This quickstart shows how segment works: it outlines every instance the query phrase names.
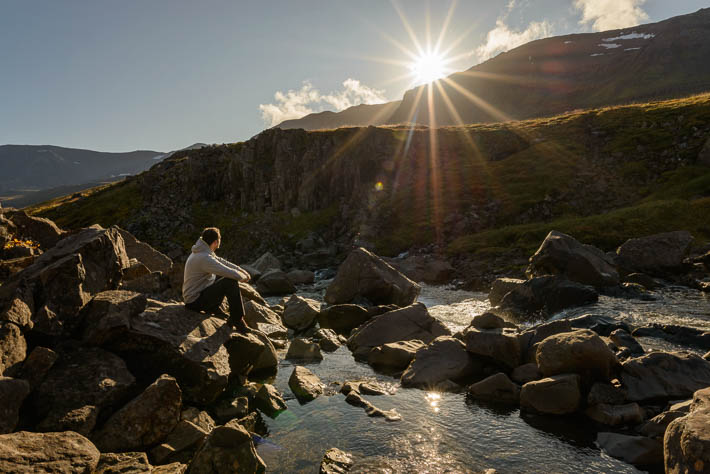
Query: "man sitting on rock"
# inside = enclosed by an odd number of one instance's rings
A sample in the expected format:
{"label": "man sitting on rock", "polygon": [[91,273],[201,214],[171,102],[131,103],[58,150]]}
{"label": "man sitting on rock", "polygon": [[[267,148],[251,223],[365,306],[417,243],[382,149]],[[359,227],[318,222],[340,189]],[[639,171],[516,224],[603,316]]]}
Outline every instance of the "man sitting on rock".
{"label": "man sitting on rock", "polygon": [[192,252],[185,263],[184,278],[182,290],[186,308],[197,311],[221,314],[220,306],[226,295],[229,305],[229,314],[228,323],[239,332],[246,333],[248,329],[243,318],[245,314],[239,286],[240,281],[247,282],[250,278],[248,272],[236,265],[216,255],[214,251],[220,247],[221,237],[218,227],[205,228],[201,236],[192,248]]}

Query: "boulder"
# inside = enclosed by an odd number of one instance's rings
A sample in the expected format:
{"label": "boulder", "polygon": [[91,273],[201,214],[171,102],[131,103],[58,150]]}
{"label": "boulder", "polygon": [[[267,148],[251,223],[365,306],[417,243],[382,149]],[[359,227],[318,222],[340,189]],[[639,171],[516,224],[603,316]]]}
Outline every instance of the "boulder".
{"label": "boulder", "polygon": [[318,377],[305,367],[299,366],[295,366],[289,379],[289,386],[296,397],[302,403],[312,400],[316,398],[323,393],[323,385]]}
{"label": "boulder", "polygon": [[336,304],[349,303],[357,297],[365,298],[375,304],[395,304],[403,307],[413,304],[420,292],[420,286],[406,277],[374,254],[363,248],[358,248],[350,253],[344,262],[340,265],[337,275],[326,290],[325,301],[330,304]]}
{"label": "boulder", "polygon": [[689,414],[671,421],[666,429],[663,441],[663,445],[666,473],[702,473],[710,471],[710,387],[695,393]]}
{"label": "boulder", "polygon": [[431,256],[421,255],[416,255],[401,259],[382,259],[405,275],[409,279],[416,282],[424,282],[430,284],[441,284],[450,281],[455,272],[454,268],[449,262]]}
{"label": "boulder", "polygon": [[278,359],[275,348],[267,336],[258,332],[252,332],[248,334],[233,333],[231,339],[224,343],[229,355],[229,365],[233,374],[247,375],[252,372],[269,371],[275,370],[278,365]]}
{"label": "boulder", "polygon": [[638,430],[640,434],[648,437],[655,438],[663,437],[668,426],[675,419],[686,416],[687,412],[675,411],[665,411],[652,418],[641,426]]}
{"label": "boulder", "polygon": [[407,387],[433,387],[447,380],[460,380],[468,378],[480,371],[480,364],[476,364],[472,359],[471,355],[466,351],[466,346],[459,340],[449,336],[440,336],[425,347],[417,351],[414,359],[401,377],[401,385]]}
{"label": "boulder", "polygon": [[87,405],[66,411],[57,410],[52,412],[38,424],[36,426],[36,431],[46,432],[53,431],[73,431],[88,437],[96,426],[100,410],[95,405]]}
{"label": "boulder", "polygon": [[129,232],[123,229],[116,227],[123,239],[127,255],[131,259],[135,259],[142,264],[147,267],[150,272],[160,272],[165,275],[168,275],[172,268],[173,264],[172,260],[167,256],[150,246],[150,245],[139,240]]}
{"label": "boulder", "polygon": [[92,295],[119,286],[123,268],[128,267],[128,259],[120,233],[115,228],[105,229],[95,226],[80,231],[62,240],[35,260],[33,264],[13,275],[0,288],[0,318],[14,322],[23,327],[33,328],[36,332],[49,336],[61,336],[71,334],[81,322],[78,316],[82,307],[90,300]]}
{"label": "boulder", "polygon": [[591,419],[599,423],[612,426],[623,425],[635,425],[642,422],[645,417],[645,411],[636,403],[632,403],[621,405],[612,405],[602,403],[587,407],[585,414]]}
{"label": "boulder", "polygon": [[624,277],[623,282],[626,283],[631,283],[638,284],[642,286],[647,290],[653,290],[658,288],[662,285],[658,281],[651,277],[645,274],[641,273],[633,273]]}
{"label": "boulder", "polygon": [[320,303],[314,300],[301,297],[297,295],[293,295],[285,304],[283,316],[283,322],[286,327],[299,331],[307,329],[315,324],[317,316],[320,310]]}
{"label": "boulder", "polygon": [[542,314],[549,315],[570,307],[580,306],[595,303],[598,299],[598,294],[593,287],[574,282],[560,276],[543,276],[533,278],[516,287],[505,295],[499,304],[499,308],[504,312],[518,319],[523,320]]}
{"label": "boulder", "polygon": [[0,375],[13,376],[19,372],[22,363],[26,358],[27,348],[27,344],[21,330],[16,324],[9,322],[0,322]]}
{"label": "boulder", "polygon": [[366,360],[372,348],[393,342],[412,340],[420,340],[425,343],[429,343],[437,337],[444,335],[450,335],[448,328],[435,318],[430,315],[423,303],[417,303],[407,307],[385,313],[367,322],[356,330],[348,340],[348,346],[358,360]]}
{"label": "boulder", "polygon": [[54,351],[48,348],[37,346],[32,351],[23,363],[20,377],[28,381],[30,385],[32,391],[43,381],[58,358],[58,354]]}
{"label": "boulder", "polygon": [[257,330],[259,322],[260,323],[275,325],[281,325],[283,324],[280,316],[272,310],[265,306],[253,301],[245,301],[244,304],[245,314],[244,318],[247,325]]}
{"label": "boulder", "polygon": [[559,320],[554,320],[542,323],[525,330],[519,335],[519,339],[523,357],[523,361],[528,362],[535,362],[537,346],[540,342],[549,336],[565,332],[571,332],[573,329],[568,319],[561,319]]}
{"label": "boulder", "polygon": [[213,430],[197,452],[190,465],[189,474],[230,474],[236,471],[248,473],[265,473],[266,466],[256,452],[250,433],[235,421],[232,421],[223,426],[219,426]]}
{"label": "boulder", "polygon": [[131,280],[122,282],[120,287],[122,290],[131,291],[153,295],[159,295],[168,289],[169,281],[161,272],[153,272]]}
{"label": "boulder", "polygon": [[329,329],[319,329],[314,336],[317,340],[322,350],[329,352],[336,351],[341,345],[340,339],[339,339],[337,334],[333,330]]}
{"label": "boulder", "polygon": [[515,382],[521,385],[531,381],[538,380],[543,377],[536,363],[532,362],[516,367],[511,373],[510,378]]}
{"label": "boulder", "polygon": [[262,275],[273,269],[280,270],[281,268],[281,262],[274,256],[270,253],[266,252],[250,265],[252,267],[262,273]]}
{"label": "boulder", "polygon": [[369,364],[376,367],[387,368],[395,370],[402,370],[408,367],[418,351],[427,346],[421,340],[410,340],[408,341],[401,341],[384,344],[374,348],[369,352],[367,360]]}
{"label": "boulder", "polygon": [[221,399],[216,405],[212,404],[211,408],[218,423],[222,424],[236,418],[241,418],[245,416],[249,413],[249,398],[245,396],[233,398],[229,397]]}
{"label": "boulder", "polygon": [[27,381],[8,377],[0,376],[0,434],[11,433],[15,428],[19,419],[19,410],[30,391],[30,387]]}
{"label": "boulder", "polygon": [[648,236],[640,238],[629,239],[617,249],[618,259],[618,264],[629,273],[639,272],[651,275],[663,276],[684,271],[684,261],[689,255],[693,237],[688,231],[675,231]]}
{"label": "boulder", "polygon": [[518,327],[512,323],[506,321],[495,313],[487,312],[474,316],[469,326],[481,330],[492,329],[511,328],[515,329]]}
{"label": "boulder", "polygon": [[52,221],[48,219],[28,215],[25,211],[21,210],[6,212],[3,216],[7,218],[13,223],[15,236],[32,240],[39,243],[41,249],[46,250],[53,247],[65,236],[66,232],[62,230]]}
{"label": "boulder", "polygon": [[296,292],[296,288],[292,282],[288,279],[287,274],[279,270],[270,270],[262,275],[257,282],[257,288],[260,293],[267,296],[274,295],[279,295],[292,294]]}
{"label": "boulder", "polygon": [[97,447],[103,452],[115,452],[135,450],[146,450],[160,442],[173,430],[180,418],[182,399],[182,394],[176,379],[167,375],[162,375],[139,395],[110,417],[99,431],[93,438]]}
{"label": "boulder", "polygon": [[122,285],[125,285],[127,282],[138,279],[146,275],[150,275],[151,273],[150,269],[136,259],[132,258],[129,261],[129,266],[123,270]]}
{"label": "boulder", "polygon": [[[31,397],[31,403],[36,417],[42,421],[42,429],[48,431],[63,431],[65,420],[80,424],[88,432],[94,426],[87,426],[86,420],[95,419],[90,407],[101,412],[110,413],[124,403],[131,393],[135,380],[122,359],[111,353],[98,348],[79,348],[61,352],[57,360],[42,383],[36,388]],[[82,409],[78,413],[72,411]]]}
{"label": "boulder", "polygon": [[633,335],[637,337],[652,337],[666,340],[672,343],[696,348],[702,350],[710,350],[710,331],[683,326],[653,323],[650,325],[634,329]]}
{"label": "boulder", "polygon": [[618,367],[619,363],[615,355],[598,335],[590,330],[583,329],[572,332],[556,334],[545,339],[537,346],[536,358],[537,364],[544,377],[565,373],[577,373],[588,379],[610,380],[613,374]]}
{"label": "boulder", "polygon": [[618,329],[622,329],[631,334],[631,329],[627,324],[622,321],[618,321],[611,318],[592,314],[586,314],[570,319],[569,322],[573,329],[589,329],[601,336],[608,337],[614,331]]}
{"label": "boulder", "polygon": [[163,442],[163,443],[153,448],[150,452],[151,460],[157,464],[163,464],[175,462],[187,463],[191,460],[194,453],[201,445],[207,437],[209,433],[205,430],[194,424],[186,420],[181,420],[175,427]]}
{"label": "boulder", "polygon": [[183,392],[183,396],[186,400],[201,404],[213,401],[226,388],[230,372],[230,356],[224,345],[231,337],[232,332],[222,319],[211,317],[186,309],[183,304],[168,304],[149,300],[149,306],[145,311],[130,318],[126,327],[124,320],[116,323],[118,327],[114,327],[100,320],[105,331],[97,336],[104,339],[102,346],[122,356],[139,370],[147,377],[157,377],[165,373],[176,378]]}
{"label": "boulder", "polygon": [[307,270],[297,270],[295,269],[288,272],[287,275],[288,278],[293,284],[298,285],[310,284],[314,282],[315,278],[315,273],[311,271]]}
{"label": "boulder", "polygon": [[368,417],[383,417],[388,421],[397,421],[401,420],[401,417],[397,411],[393,409],[386,411],[380,409],[371,404],[370,402],[363,398],[359,392],[353,390],[346,395],[345,401],[349,404],[355,406],[362,407],[365,411]]}
{"label": "boulder", "polygon": [[321,311],[317,317],[320,327],[325,328],[332,329],[340,334],[349,335],[353,329],[357,328],[374,316],[361,306],[350,304],[341,304],[329,307]]}
{"label": "boulder", "polygon": [[602,450],[610,456],[638,466],[649,466],[663,463],[663,445],[658,441],[642,436],[633,436],[608,432],[600,432],[597,436],[597,443]]}
{"label": "boulder", "polygon": [[632,356],[636,356],[643,355],[645,351],[643,348],[633,336],[623,329],[616,329],[609,336],[610,340],[620,349],[627,349]]}
{"label": "boulder", "polygon": [[349,472],[354,463],[350,454],[335,448],[331,448],[326,451],[320,464],[319,474],[344,474]]}
{"label": "boulder", "polygon": [[41,471],[47,473],[92,473],[98,465],[100,454],[97,448],[85,437],[75,432],[35,433],[21,431],[15,433],[0,435],[0,472],[15,473],[28,473]]}
{"label": "boulder", "polygon": [[625,391],[622,387],[608,383],[603,383],[595,382],[591,387],[587,397],[587,403],[589,406],[599,404],[620,405],[626,403],[627,400]]}
{"label": "boulder", "polygon": [[146,454],[142,452],[127,452],[123,453],[102,453],[99,460],[96,470],[91,474],[117,474],[121,473],[140,474],[151,474],[153,469],[149,462]]}
{"label": "boulder", "polygon": [[503,373],[497,373],[486,378],[468,387],[468,393],[472,398],[489,402],[519,404],[520,400],[520,386],[514,383]]}
{"label": "boulder", "polygon": [[535,381],[529,382],[522,386],[520,394],[520,400],[521,408],[545,414],[563,415],[573,413],[578,410],[581,401],[580,382],[580,377],[576,374],[561,374]]}
{"label": "boulder", "polygon": [[96,294],[81,312],[84,320],[82,340],[91,345],[101,345],[112,336],[110,331],[122,331],[129,327],[131,319],[144,311],[147,305],[147,299],[145,295],[136,292],[120,290],[110,290]]}
{"label": "boulder", "polygon": [[652,352],[639,357],[626,360],[622,365],[621,381],[626,389],[628,400],[636,402],[657,399],[680,399],[689,397],[697,390],[710,386],[710,362],[704,360],[697,355],[684,352]]}
{"label": "boulder", "polygon": [[283,411],[287,409],[287,406],[283,398],[277,389],[273,385],[267,384],[263,384],[256,394],[255,401],[256,407],[268,416],[274,418]]}
{"label": "boulder", "polygon": [[319,344],[303,338],[296,338],[291,342],[286,355],[286,359],[316,360],[322,360],[323,358]]}
{"label": "boulder", "polygon": [[189,421],[202,429],[208,433],[212,431],[217,425],[212,417],[206,411],[193,407],[185,407],[181,413],[181,420]]}
{"label": "boulder", "polygon": [[248,273],[250,277],[250,281],[254,282],[258,281],[262,274],[262,272],[248,264],[241,264],[240,267]]}
{"label": "boulder", "polygon": [[546,237],[537,251],[530,259],[530,264],[526,272],[529,278],[547,275],[557,275],[562,276],[569,280],[601,289],[602,288],[619,284],[619,275],[613,263],[605,253],[595,247],[581,243],[569,235],[553,230]]}
{"label": "boulder", "polygon": [[243,282],[239,282],[240,292],[244,303],[251,301],[255,302],[262,306],[268,307],[268,303],[266,301],[258,292],[253,286],[247,283]]}
{"label": "boulder", "polygon": [[463,339],[466,345],[466,350],[473,355],[484,358],[489,361],[509,369],[519,366],[521,361],[521,349],[518,334],[506,329],[498,329],[481,331],[474,328],[468,328],[463,334]]}

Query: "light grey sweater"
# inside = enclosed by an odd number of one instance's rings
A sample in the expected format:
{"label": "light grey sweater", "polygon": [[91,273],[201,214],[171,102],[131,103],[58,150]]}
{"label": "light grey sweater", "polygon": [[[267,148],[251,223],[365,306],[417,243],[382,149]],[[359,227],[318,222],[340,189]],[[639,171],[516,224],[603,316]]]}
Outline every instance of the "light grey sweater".
{"label": "light grey sweater", "polygon": [[224,259],[217,256],[206,242],[200,238],[192,248],[192,252],[185,264],[183,285],[182,289],[183,299],[186,304],[194,302],[205,288],[214,283],[217,275],[222,277],[229,278],[239,281],[249,281],[249,273],[238,266]]}

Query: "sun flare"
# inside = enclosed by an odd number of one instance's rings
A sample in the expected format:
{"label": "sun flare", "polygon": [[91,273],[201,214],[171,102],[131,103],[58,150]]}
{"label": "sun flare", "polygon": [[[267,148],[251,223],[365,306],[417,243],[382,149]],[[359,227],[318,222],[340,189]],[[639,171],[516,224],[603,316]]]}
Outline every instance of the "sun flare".
{"label": "sun flare", "polygon": [[417,57],[415,61],[411,63],[410,68],[414,81],[418,84],[430,83],[440,79],[447,75],[447,69],[446,67],[447,61],[441,54],[433,52],[426,53],[423,53]]}

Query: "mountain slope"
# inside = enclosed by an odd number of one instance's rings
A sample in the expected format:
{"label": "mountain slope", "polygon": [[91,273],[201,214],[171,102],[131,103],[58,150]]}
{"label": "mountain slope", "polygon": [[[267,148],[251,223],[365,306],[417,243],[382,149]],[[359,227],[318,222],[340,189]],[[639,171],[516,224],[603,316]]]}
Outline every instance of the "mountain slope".
{"label": "mountain slope", "polygon": [[[710,8],[659,22],[620,30],[552,37],[528,43],[434,84],[431,89],[433,107],[429,107],[429,86],[425,85],[407,91],[396,111],[388,119],[369,118],[375,125],[415,122],[420,124],[453,125],[464,123],[495,122],[553,115],[573,110],[684,96],[710,90]],[[331,122],[322,119],[316,128],[335,128],[344,122],[339,117],[347,111],[328,115]],[[289,128],[311,129],[312,115],[288,123]]]}
{"label": "mountain slope", "polygon": [[[222,229],[225,254],[244,262],[270,249],[289,261],[300,258],[297,243],[312,232],[344,253],[354,244],[366,245],[387,256],[415,247],[451,252],[452,258],[485,262],[511,252],[526,257],[552,227],[581,237],[608,251],[628,238],[648,233],[685,228],[701,239],[710,239],[707,216],[710,211],[710,94],[683,99],[586,111],[536,120],[438,129],[401,127],[346,128],[328,131],[268,130],[245,142],[177,153],[146,172],[117,184],[35,207],[33,211],[70,229],[99,222],[103,225],[119,224],[147,242],[176,257],[184,256],[202,227],[216,225]],[[509,257],[499,265],[511,266]]]}

